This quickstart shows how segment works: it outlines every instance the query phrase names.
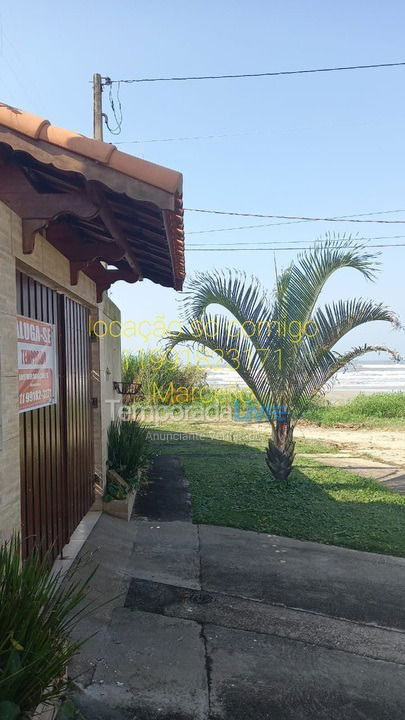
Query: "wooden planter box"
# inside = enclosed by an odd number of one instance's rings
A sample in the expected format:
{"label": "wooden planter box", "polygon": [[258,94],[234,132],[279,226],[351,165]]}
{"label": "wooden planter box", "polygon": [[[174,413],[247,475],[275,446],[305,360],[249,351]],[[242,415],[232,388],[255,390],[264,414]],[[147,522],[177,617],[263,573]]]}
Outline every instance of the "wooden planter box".
{"label": "wooden planter box", "polygon": [[136,496],[136,492],[133,492],[124,499],[123,500],[113,499],[108,502],[103,502],[103,511],[110,515],[129,521],[131,517],[134,503]]}
{"label": "wooden planter box", "polygon": [[40,704],[32,715],[29,716],[35,720],[55,720],[61,703],[60,699],[55,701],[49,704]]}
{"label": "wooden planter box", "polygon": [[[113,516],[129,521],[131,517],[136,495],[136,491],[131,492],[133,493],[128,494],[126,498],[121,500],[116,499],[112,499],[108,502],[103,502],[103,511]],[[120,479],[124,483],[116,471],[110,470],[109,472],[114,475],[115,479]],[[142,470],[137,470],[138,482],[139,484],[142,474]]]}

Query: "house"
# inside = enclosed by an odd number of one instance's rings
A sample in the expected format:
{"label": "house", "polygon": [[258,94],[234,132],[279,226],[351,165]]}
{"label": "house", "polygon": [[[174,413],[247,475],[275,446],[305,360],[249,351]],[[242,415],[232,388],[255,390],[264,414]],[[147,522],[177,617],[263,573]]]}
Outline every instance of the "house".
{"label": "house", "polygon": [[[120,382],[120,336],[115,332],[102,338],[89,331],[99,319],[108,323],[120,319],[119,311],[105,293],[118,279],[134,284],[145,278],[167,287],[181,289],[185,272],[181,174],[119,151],[114,145],[98,141],[52,126],[47,120],[5,105],[0,106],[0,541],[9,537],[13,531],[21,531],[25,554],[37,543],[57,555],[93,503],[96,484],[102,487],[105,476],[106,434],[111,415],[111,402],[118,399],[113,383]],[[134,306],[142,313],[142,291],[134,286]]]}

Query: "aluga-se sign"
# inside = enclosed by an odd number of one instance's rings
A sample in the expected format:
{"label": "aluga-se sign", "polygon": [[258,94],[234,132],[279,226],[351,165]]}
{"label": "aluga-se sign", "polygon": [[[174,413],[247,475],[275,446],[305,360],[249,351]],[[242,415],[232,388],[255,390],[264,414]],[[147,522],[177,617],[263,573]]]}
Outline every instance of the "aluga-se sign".
{"label": "aluga-se sign", "polygon": [[48,323],[17,315],[18,383],[19,413],[57,403],[57,371],[56,338],[55,326]]}

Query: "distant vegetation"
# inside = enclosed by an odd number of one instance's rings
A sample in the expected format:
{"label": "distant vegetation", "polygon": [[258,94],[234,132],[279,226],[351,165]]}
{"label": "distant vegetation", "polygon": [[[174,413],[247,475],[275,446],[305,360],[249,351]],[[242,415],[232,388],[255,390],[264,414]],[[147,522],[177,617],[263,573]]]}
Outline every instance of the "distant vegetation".
{"label": "distant vegetation", "polygon": [[342,405],[333,405],[324,400],[313,401],[302,417],[317,424],[332,426],[338,424],[361,424],[379,426],[385,425],[393,427],[405,424],[405,392],[395,392],[393,393],[378,393],[367,395],[360,394]]}
{"label": "distant vegetation", "polygon": [[140,390],[142,399],[149,404],[162,404],[158,396],[163,396],[172,382],[174,387],[199,388],[206,386],[206,371],[198,365],[180,363],[178,360],[170,360],[164,352],[160,350],[155,351],[151,350],[145,351],[141,351],[122,354],[122,381],[126,383],[139,383],[141,386]]}
{"label": "distant vegetation", "polygon": [[[196,388],[201,390],[201,401],[199,392],[195,393],[193,405],[198,406],[206,405],[235,409],[235,402],[241,415],[246,411],[247,406],[260,407],[248,388],[233,386],[217,388],[209,387],[206,380],[206,370],[197,365],[188,365],[169,359],[160,351],[142,351],[122,354],[122,381],[128,383],[139,383],[141,387],[140,394],[137,400],[144,404],[153,405],[170,404],[170,396],[164,399],[171,382],[174,388],[185,387],[191,389]],[[324,398],[315,398],[308,406],[303,415],[304,419],[319,425],[332,426],[342,424],[353,424],[371,427],[405,427],[405,392],[361,394],[341,404],[333,404]],[[174,405],[183,404],[185,400],[173,403]],[[256,419],[253,412],[250,420]]]}

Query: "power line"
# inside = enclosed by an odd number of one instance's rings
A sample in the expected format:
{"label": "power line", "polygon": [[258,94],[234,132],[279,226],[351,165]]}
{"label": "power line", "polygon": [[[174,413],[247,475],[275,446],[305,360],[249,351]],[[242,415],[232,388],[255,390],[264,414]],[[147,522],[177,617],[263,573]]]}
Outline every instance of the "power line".
{"label": "power line", "polygon": [[[219,247],[213,248],[185,248],[189,252],[219,252],[230,251],[234,252],[243,251],[263,251],[294,250],[292,251],[301,250],[310,250],[317,249],[316,244],[311,246],[291,247],[262,247],[228,248],[230,247],[223,248]],[[398,244],[368,245],[367,248],[384,248],[405,247],[405,243],[400,243]],[[352,248],[352,245],[330,245],[328,249],[337,249]]]}
{"label": "power line", "polygon": [[116,145],[127,144],[140,144],[166,142],[189,141],[215,139],[230,137],[239,137],[245,135],[259,134],[269,132],[266,130],[250,130],[252,131],[230,133],[214,134],[209,135],[177,137],[171,138],[159,138],[124,141],[117,142]]}
{"label": "power line", "polygon": [[405,62],[395,62],[393,63],[387,63],[369,64],[345,66],[329,67],[283,71],[254,73],[232,74],[214,75],[192,76],[183,76],[161,77],[111,80],[112,83],[127,83],[125,84],[156,82],[181,81],[213,80],[222,79],[231,79],[252,78],[281,76],[311,74],[343,71],[382,68],[387,68],[405,66]]}
{"label": "power line", "polygon": [[354,219],[347,217],[318,217],[306,216],[284,215],[269,214],[249,213],[224,211],[207,209],[184,208],[184,211],[191,212],[231,216],[250,217],[267,218],[304,221],[327,222],[339,222],[362,223],[391,224],[405,224],[405,220],[385,220],[371,219],[367,220],[363,219]]}
{"label": "power line", "polygon": [[[200,234],[205,234],[219,232],[234,231],[264,227],[280,226],[293,224],[297,224],[305,222],[311,222],[308,220],[296,220],[292,221],[249,225],[242,226],[230,227],[215,228],[197,231],[193,231],[187,232],[187,235]],[[394,214],[398,212],[405,212],[404,208],[396,210],[379,211],[340,216],[333,216],[336,220],[348,218],[362,217],[374,215],[390,214]]]}
{"label": "power line", "polygon": [[110,107],[112,111],[116,125],[115,128],[110,127],[108,117],[105,113],[103,114],[105,123],[107,128],[112,135],[119,135],[121,132],[123,120],[123,115],[122,106],[120,98],[120,82],[117,83],[116,97],[117,107],[116,107],[113,96],[112,86],[112,82],[104,82],[104,85],[109,85],[109,97]]}
{"label": "power line", "polygon": [[[304,242],[301,240],[274,239],[262,242],[258,241],[244,241],[240,242],[230,241],[226,244],[216,246],[212,249],[218,249],[216,248],[225,249],[240,246],[246,246],[247,249],[253,246],[267,246],[275,244],[292,243],[296,244]],[[405,238],[405,235],[390,235],[388,236],[378,236],[372,237],[362,236],[352,238],[356,241],[363,241],[392,239],[401,239]],[[187,248],[190,249],[199,247],[209,249],[209,246],[203,243],[187,243]],[[323,243],[322,239],[318,240],[315,240],[314,243]]]}
{"label": "power line", "polygon": [[[318,126],[300,126],[277,128],[273,128],[242,130],[194,136],[162,137],[164,138],[145,138],[122,141],[115,141],[115,145],[133,144],[144,145],[142,144],[177,142],[217,140],[221,139],[236,138],[274,134],[283,134],[291,132],[307,132],[325,128],[331,128],[331,123]],[[369,122],[352,122],[348,123],[334,123],[333,127],[359,127],[370,126]],[[106,119],[107,128],[108,123]]]}
{"label": "power line", "polygon": [[[160,143],[190,141],[211,140],[223,139],[225,138],[246,137],[256,135],[283,134],[291,132],[304,131],[312,131],[319,129],[331,127],[331,123],[314,126],[297,126],[278,128],[271,127],[261,128],[255,128],[244,130],[225,131],[216,133],[197,135],[199,136],[187,136],[139,139],[116,142],[115,145],[132,144],[139,144]],[[351,126],[361,127],[370,125],[370,123],[362,121],[354,123],[352,122],[338,123],[334,123],[333,127],[353,127]]]}
{"label": "power line", "polygon": [[[323,129],[355,127],[368,127],[371,123],[366,121],[354,122],[347,122],[341,122],[327,123],[306,125],[284,126],[280,128],[269,126],[262,128],[253,128],[242,130],[229,130],[215,133],[203,134],[196,136],[187,136],[152,138],[144,138],[115,142],[115,145],[160,143],[190,141],[213,140],[254,136],[281,134],[296,132],[313,132]],[[376,123],[372,123],[374,128]]]}

